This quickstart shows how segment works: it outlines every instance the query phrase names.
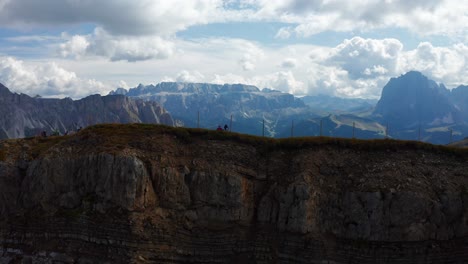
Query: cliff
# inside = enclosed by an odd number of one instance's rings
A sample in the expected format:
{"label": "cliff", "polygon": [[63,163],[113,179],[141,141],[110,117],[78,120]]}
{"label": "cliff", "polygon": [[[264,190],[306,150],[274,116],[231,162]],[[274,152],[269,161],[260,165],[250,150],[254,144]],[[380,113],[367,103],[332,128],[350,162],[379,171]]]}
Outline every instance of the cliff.
{"label": "cliff", "polygon": [[217,125],[230,124],[232,114],[232,125],[237,133],[257,134],[262,131],[260,126],[254,124],[261,124],[265,119],[266,135],[274,136],[285,127],[289,127],[291,120],[296,119],[310,118],[318,115],[311,112],[304,102],[291,94],[265,88],[261,90],[255,86],[240,84],[226,84],[222,85],[205,83],[162,82],[156,85],[140,85],[127,91],[123,88],[109,94],[123,94],[132,98],[137,98],[157,102],[171,113],[172,117],[187,127],[199,127],[216,129]]}
{"label": "cliff", "polygon": [[55,99],[33,98],[25,94],[13,93],[7,88],[0,83],[0,139],[13,138],[29,137],[37,135],[44,131],[49,134],[53,131],[57,131],[63,134],[67,131],[73,131],[80,127],[103,123],[149,123],[170,125],[174,125],[174,121],[169,113],[157,103],[134,99],[121,95],[106,96],[94,95],[78,100],[73,100],[69,98],[61,99]]}
{"label": "cliff", "polygon": [[280,263],[334,263],[465,263],[468,259],[468,153],[465,149],[455,149],[413,142],[383,140],[367,141],[326,138],[303,138],[276,140],[223,132],[136,124],[132,125],[100,125],[88,128],[72,136],[21,139],[0,141],[0,262],[47,263],[54,261],[64,263]]}
{"label": "cliff", "polygon": [[[383,88],[381,97],[376,106],[374,111],[374,115],[380,116],[382,121],[391,123],[392,125],[400,127],[413,127],[421,125],[424,127],[429,126],[440,126],[448,124],[464,123],[467,120],[462,117],[463,103],[458,106],[453,103],[451,99],[451,92],[442,84],[438,84],[434,81],[429,79],[419,72],[411,71],[397,78],[392,78]],[[462,88],[456,89],[457,93],[463,94]]]}

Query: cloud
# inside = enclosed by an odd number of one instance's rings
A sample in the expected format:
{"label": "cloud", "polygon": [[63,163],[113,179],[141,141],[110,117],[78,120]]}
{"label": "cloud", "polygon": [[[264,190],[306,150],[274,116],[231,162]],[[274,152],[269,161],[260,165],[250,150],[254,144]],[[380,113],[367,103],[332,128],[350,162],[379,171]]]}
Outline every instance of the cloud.
{"label": "cloud", "polygon": [[468,84],[468,77],[466,73],[468,70],[468,46],[461,43],[453,45],[450,47],[435,47],[427,41],[419,44],[415,50],[412,50],[405,53],[400,66],[402,72],[413,70],[421,71],[421,72],[439,82],[442,82],[452,88],[458,85],[464,84]]}
{"label": "cloud", "polygon": [[290,27],[283,27],[279,29],[275,36],[275,38],[280,39],[287,39],[291,37],[293,29]]}
{"label": "cloud", "polygon": [[418,0],[412,1],[402,0],[370,1],[326,0],[310,1],[302,0],[253,0],[249,3],[255,7],[256,17],[264,20],[273,19],[280,22],[288,23],[295,26],[285,27],[279,30],[276,36],[280,38],[288,38],[294,34],[300,37],[307,37],[322,32],[330,31],[341,32],[364,31],[386,28],[403,28],[420,35],[441,35],[464,36],[468,30],[468,15],[465,11],[468,7],[468,2],[453,0]]}
{"label": "cloud", "polygon": [[297,60],[293,58],[286,58],[286,60],[285,58],[281,64],[281,67],[286,68],[295,68],[297,64]]}
{"label": "cloud", "polygon": [[191,1],[179,0],[166,1],[162,0],[146,0],[140,1],[118,0],[83,1],[71,0],[58,1],[54,0],[43,0],[39,1],[33,0],[3,0],[0,4],[0,23],[5,26],[20,28],[32,28],[87,23],[98,25],[114,35],[169,35],[193,25],[207,23],[223,7],[223,0],[195,0]]}
{"label": "cloud", "polygon": [[364,78],[356,79],[350,78],[349,72],[340,67],[321,65],[317,65],[308,70],[308,81],[307,94],[324,94],[334,96],[349,98],[379,98],[382,88],[390,78],[386,76],[377,76],[373,78]]}
{"label": "cloud", "polygon": [[68,40],[68,41],[62,44],[60,44],[60,55],[63,57],[70,57],[81,58],[81,57],[86,55],[88,47],[90,46],[90,42],[89,42],[87,37],[85,36],[76,35],[72,37]]}
{"label": "cloud", "polygon": [[174,51],[174,47],[173,43],[156,36],[115,36],[111,35],[102,28],[96,28],[93,34],[84,36],[80,35],[76,35],[72,37],[66,42],[60,45],[59,52],[63,57],[73,57],[77,59],[84,57],[98,56],[107,58],[113,61],[118,61],[123,60],[131,62],[153,59],[165,59],[172,55]]}
{"label": "cloud", "polygon": [[43,42],[57,42],[61,41],[61,38],[56,36],[38,35],[23,35],[25,36],[6,37],[5,40],[11,42],[19,43],[36,42],[38,43]]}
{"label": "cloud", "polygon": [[303,95],[307,92],[305,84],[297,79],[291,71],[280,71],[270,74],[261,76],[257,76],[253,78],[252,83],[260,88],[272,88],[281,91],[291,93],[297,95]]}
{"label": "cloud", "polygon": [[255,65],[250,61],[248,59],[244,58],[245,59],[240,60],[240,62],[244,71],[251,71],[255,69]]}
{"label": "cloud", "polygon": [[177,74],[176,81],[179,82],[189,82],[194,83],[203,82],[204,78],[205,78],[200,72],[196,71],[189,72],[189,71],[184,70]]}
{"label": "cloud", "polygon": [[304,37],[327,31],[344,32],[366,31],[385,28],[403,28],[421,35],[437,35],[466,36],[468,29],[468,2],[455,0],[366,0],[362,1],[336,0],[319,0],[315,1],[299,0],[183,0],[143,0],[139,1],[123,0],[110,0],[90,1],[66,0],[62,1],[50,0],[0,0],[0,24],[4,27],[27,29],[55,26],[60,27],[77,24],[90,24],[102,28],[111,35],[154,36],[165,38],[193,26],[214,23],[243,22],[278,22],[291,24],[277,31],[276,38],[288,38],[293,35]]}
{"label": "cloud", "polygon": [[244,52],[243,58],[239,61],[244,71],[252,71],[255,69],[256,65],[256,61],[261,60],[264,56],[264,51],[256,44],[252,42],[247,41],[243,41],[242,45],[236,48],[239,49],[243,54]]}
{"label": "cloud", "polygon": [[14,91],[27,94],[32,96],[38,94],[44,97],[65,97],[80,98],[93,93],[105,93],[112,88],[94,79],[81,79],[73,72],[68,71],[60,67],[55,63],[44,63],[37,65],[33,65],[11,57],[0,57],[0,82]]}
{"label": "cloud", "polygon": [[344,97],[361,97],[378,98],[383,87],[389,79],[413,70],[420,71],[430,78],[438,82],[442,82],[450,88],[463,84],[468,84],[468,77],[466,73],[468,69],[468,46],[461,43],[446,47],[437,47],[427,42],[420,43],[417,48],[405,51],[402,43],[395,39],[365,39],[358,36],[339,44],[326,56],[311,52],[310,58],[313,64],[309,69],[307,76],[308,82],[308,93],[314,94],[321,93]]}
{"label": "cloud", "polygon": [[210,83],[219,84],[244,84],[251,84],[251,82],[246,80],[243,76],[230,73],[222,75],[220,74],[215,74],[215,76],[210,82]]}
{"label": "cloud", "polygon": [[384,39],[380,40],[374,39],[364,39],[360,37],[355,37],[349,40],[346,40],[333,49],[333,52],[327,61],[333,65],[337,65],[348,72],[351,79],[370,78],[381,75],[388,74],[395,74],[398,69],[398,61],[403,49],[403,44],[399,41],[395,39]]}

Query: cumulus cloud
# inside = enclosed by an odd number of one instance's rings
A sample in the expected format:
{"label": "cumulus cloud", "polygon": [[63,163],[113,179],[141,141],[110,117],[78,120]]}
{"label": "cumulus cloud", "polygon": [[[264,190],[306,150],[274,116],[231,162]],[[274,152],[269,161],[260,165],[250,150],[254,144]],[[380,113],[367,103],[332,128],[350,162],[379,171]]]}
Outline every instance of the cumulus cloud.
{"label": "cumulus cloud", "polygon": [[239,61],[244,71],[251,71],[255,69],[256,65],[256,61],[257,61],[263,58],[264,54],[263,50],[256,44],[252,42],[247,41],[243,41],[241,46],[237,47],[236,49],[237,49],[244,54],[242,58]]}
{"label": "cumulus cloud", "polygon": [[402,72],[413,70],[418,70],[437,81],[442,82],[451,87],[463,84],[468,84],[468,76],[465,74],[468,70],[468,46],[462,43],[456,44],[450,47],[435,47],[431,44],[427,42],[423,42],[414,50],[409,51],[404,54],[400,67]]}
{"label": "cumulus cloud", "polygon": [[45,63],[37,65],[29,64],[11,57],[0,57],[0,82],[14,91],[27,94],[32,96],[38,94],[44,97],[66,97],[79,98],[94,93],[102,93],[110,90],[112,88],[94,79],[81,79],[73,72],[68,71],[60,67],[55,63]]}
{"label": "cumulus cloud", "polygon": [[245,59],[240,60],[240,64],[241,64],[244,71],[251,71],[255,69],[255,65],[250,61],[248,59],[244,58]]}
{"label": "cumulus cloud", "polygon": [[243,76],[230,73],[226,74],[222,74],[224,75],[219,74],[215,74],[215,77],[209,82],[216,84],[239,84],[237,83],[244,84],[251,84],[251,81],[247,81]]}
{"label": "cumulus cloud", "polygon": [[421,0],[409,1],[405,0],[379,1],[360,1],[336,0],[332,1],[326,0],[311,1],[293,0],[250,0],[250,4],[254,6],[257,11],[256,17],[260,17],[264,19],[275,19],[283,23],[297,24],[293,27],[284,27],[278,31],[277,38],[287,38],[293,35],[305,37],[327,31],[354,31],[359,30],[364,31],[375,29],[391,27],[404,28],[419,34],[464,35],[468,28],[468,15],[465,11],[468,7],[468,2],[453,0]]}
{"label": "cumulus cloud", "polygon": [[281,63],[281,67],[286,68],[295,68],[297,64],[297,60],[293,58],[287,58]]}
{"label": "cumulus cloud", "polygon": [[72,37],[66,42],[60,45],[60,54],[64,57],[68,57],[81,58],[87,56],[99,56],[108,58],[112,61],[117,61],[124,60],[132,62],[153,59],[166,59],[173,53],[174,47],[173,43],[156,36],[142,36],[138,37],[118,36],[111,35],[103,29],[99,28],[96,28],[93,34],[84,36],[80,35],[76,35]]}
{"label": "cumulus cloud", "polygon": [[272,88],[281,91],[291,93],[297,95],[303,95],[307,93],[305,84],[301,81],[297,80],[293,73],[290,71],[280,71],[275,73],[259,76],[254,77],[251,82],[261,88]]}
{"label": "cumulus cloud", "polygon": [[196,71],[188,72],[190,71],[184,70],[177,74],[176,81],[179,82],[193,82],[191,83],[203,82],[205,77],[200,72]]}
{"label": "cumulus cloud", "polygon": [[416,49],[404,51],[402,43],[395,39],[367,39],[356,37],[338,44],[326,57],[319,56],[315,53],[309,57],[314,65],[309,68],[307,76],[308,92],[313,94],[322,93],[345,97],[361,97],[378,98],[383,87],[389,79],[413,70],[419,71],[435,81],[443,83],[450,88],[463,84],[468,84],[468,78],[465,74],[468,70],[468,46],[461,43],[446,47],[436,47],[427,42],[420,43]]}
{"label": "cumulus cloud", "polygon": [[349,98],[379,98],[382,88],[388,80],[390,78],[386,76],[377,76],[373,78],[365,78],[355,79],[351,78],[348,72],[340,67],[320,65],[318,65],[308,70],[308,81],[307,94],[324,94],[334,96]]}
{"label": "cumulus cloud", "polygon": [[385,74],[395,74],[398,69],[398,61],[404,46],[399,40],[393,39],[384,39],[380,40],[374,39],[364,39],[360,37],[355,37],[349,40],[346,40],[335,48],[334,49],[332,55],[327,59],[331,64],[338,65],[349,73],[350,77],[354,79],[365,78],[369,78]]}
{"label": "cumulus cloud", "polygon": [[449,0],[380,0],[376,1],[322,0],[313,1],[297,0],[180,0],[165,1],[165,0],[143,1],[117,0],[85,1],[69,0],[65,1],[47,0],[0,0],[0,23],[4,26],[30,29],[45,26],[59,26],[84,23],[96,25],[113,35],[155,35],[166,37],[193,26],[219,22],[252,21],[283,22],[291,25],[278,30],[276,38],[288,38],[294,34],[298,36],[308,36],[327,31],[364,31],[390,27],[407,29],[418,34],[436,34],[465,36],[468,29],[467,1]]}

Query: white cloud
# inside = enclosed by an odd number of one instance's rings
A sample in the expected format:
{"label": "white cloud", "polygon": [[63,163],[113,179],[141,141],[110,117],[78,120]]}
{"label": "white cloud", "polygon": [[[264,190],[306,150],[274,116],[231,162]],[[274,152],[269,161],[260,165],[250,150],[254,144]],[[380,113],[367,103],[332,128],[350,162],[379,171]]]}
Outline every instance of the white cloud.
{"label": "white cloud", "polygon": [[251,71],[255,69],[255,64],[248,60],[249,59],[243,58],[245,59],[240,60],[240,64],[241,64],[244,71]]}
{"label": "white cloud", "polygon": [[0,57],[0,82],[14,91],[24,93],[32,96],[38,94],[45,97],[66,97],[79,98],[94,93],[105,93],[112,88],[94,79],[81,79],[73,72],[68,71],[60,67],[55,63],[42,63],[38,65],[33,65],[11,57]]}
{"label": "white cloud", "polygon": [[60,55],[63,57],[71,57],[80,58],[85,55],[86,55],[88,47],[90,46],[90,42],[88,40],[85,36],[76,35],[72,37],[66,42],[61,44],[60,45]]}
{"label": "white cloud", "polygon": [[283,27],[281,28],[280,28],[275,36],[275,38],[280,39],[287,39],[291,37],[292,28],[290,27]]}
{"label": "white cloud", "polygon": [[[89,47],[93,45],[89,36],[84,36],[86,41],[76,40],[77,45],[68,47],[68,55],[73,57],[77,54],[86,59],[85,63],[81,60],[62,60],[56,63],[55,67],[66,71],[53,70],[54,66],[43,64],[20,63],[25,71],[14,69],[12,62],[9,68],[3,66],[9,63],[2,63],[1,73],[3,83],[7,79],[28,94],[49,94],[79,97],[76,93],[84,95],[100,91],[115,89],[121,80],[127,82],[129,87],[133,87],[140,83],[148,84],[164,81],[227,83],[239,83],[255,85],[261,88],[266,87],[300,95],[322,93],[344,97],[379,98],[382,88],[390,79],[411,70],[418,70],[437,81],[444,83],[450,88],[460,84],[468,84],[467,74],[468,48],[465,44],[458,44],[447,47],[438,47],[428,43],[422,43],[415,49],[405,50],[401,42],[394,39],[368,39],[357,37],[344,41],[332,48],[310,45],[288,45],[283,47],[271,46],[241,39],[217,38],[190,40],[174,39],[174,45],[178,47],[173,55],[164,60],[148,60],[132,63],[125,61],[114,62],[102,59],[106,56],[97,56],[98,52],[92,53]],[[92,79],[98,79],[106,83],[111,83],[116,85],[109,87],[101,83],[90,84],[87,79],[77,77],[77,75]],[[41,76],[61,76],[49,83]],[[252,63],[253,70],[246,71],[243,62]]]}
{"label": "white cloud", "polygon": [[464,84],[468,84],[468,77],[465,72],[468,72],[468,47],[464,44],[456,44],[450,47],[435,47],[427,41],[419,44],[415,50],[412,50],[405,53],[401,63],[401,71],[404,72],[411,70],[415,70],[420,71],[428,76],[439,82],[442,82],[452,88],[458,85]]}
{"label": "white cloud", "polygon": [[383,87],[390,78],[398,76],[412,70],[420,71],[427,76],[452,88],[462,84],[468,84],[468,77],[466,73],[468,69],[468,46],[460,43],[447,47],[436,47],[427,42],[420,43],[416,49],[407,51],[403,50],[403,44],[394,39],[366,39],[355,37],[336,46],[325,58],[314,51],[310,57],[314,64],[309,67],[308,77],[308,92],[313,94],[322,93],[345,97],[361,97],[378,98]]}
{"label": "white cloud", "polygon": [[137,61],[153,59],[165,59],[172,55],[174,51],[173,43],[156,36],[135,36],[131,37],[125,36],[114,36],[107,33],[104,29],[96,28],[93,34],[85,36],[77,35],[72,37],[66,42],[60,45],[60,54],[64,57],[71,57],[80,58],[86,56],[99,56],[107,58],[113,61],[117,61],[124,60],[132,62]]}
{"label": "white cloud", "polygon": [[359,37],[355,37],[349,40],[346,40],[335,48],[334,49],[332,54],[327,61],[333,65],[338,65],[349,73],[350,77],[354,79],[365,78],[369,78],[389,73],[390,74],[395,74],[398,69],[398,61],[403,49],[403,44],[395,39],[385,39],[381,40],[371,39],[364,39]]}
{"label": "white cloud", "polygon": [[11,42],[21,43],[34,42],[56,42],[61,41],[61,38],[56,36],[38,35],[23,35],[25,36],[6,37],[5,40]]}
{"label": "white cloud", "polygon": [[179,82],[189,82],[194,83],[203,82],[203,81],[205,77],[200,72],[196,71],[189,72],[189,71],[184,70],[177,74],[176,81]]}
{"label": "white cloud", "polygon": [[216,74],[215,73],[215,77],[210,81],[210,83],[219,84],[239,84],[237,83],[244,84],[251,84],[251,82],[246,80],[243,76],[239,75],[231,74],[233,73],[229,73],[224,75]]}
{"label": "white cloud", "polygon": [[260,88],[272,88],[281,91],[291,93],[297,95],[303,95],[307,92],[305,84],[301,81],[297,80],[293,73],[290,71],[281,71],[270,74],[261,76],[255,76],[251,82]]}
{"label": "white cloud", "polygon": [[286,68],[295,68],[297,64],[297,60],[293,58],[286,58],[286,60],[285,58],[281,64],[281,67]]}
{"label": "white cloud", "polygon": [[437,35],[464,36],[468,30],[468,15],[465,11],[468,7],[468,1],[448,0],[416,0],[412,1],[402,0],[385,1],[381,0],[350,1],[346,0],[321,0],[315,1],[293,0],[251,0],[250,3],[257,12],[255,17],[267,20],[273,20],[297,25],[293,28],[284,26],[277,34],[277,38],[289,38],[293,33],[298,36],[305,37],[327,31],[366,31],[391,27],[396,28],[404,28],[417,34],[424,35]]}
{"label": "white cloud", "polygon": [[221,22],[281,22],[291,24],[277,31],[276,38],[288,38],[293,34],[307,37],[321,32],[332,31],[339,32],[366,31],[385,28],[403,28],[421,35],[435,35],[466,36],[468,29],[468,2],[456,0],[391,0],[366,0],[360,1],[338,0],[319,0],[315,1],[299,0],[185,0],[144,0],[140,1],[122,0],[79,1],[75,0],[58,1],[54,0],[0,0],[0,22],[3,26],[26,29],[55,26],[61,27],[72,24],[91,24],[102,28],[111,35],[139,35],[167,37],[193,26]]}
{"label": "white cloud", "polygon": [[0,2],[0,23],[5,26],[21,28],[32,28],[59,25],[65,25],[83,23],[97,24],[113,35],[169,35],[193,25],[202,24],[218,18],[216,14],[222,11],[223,1],[219,0],[173,0],[169,1],[161,0],[147,0],[139,1],[117,0],[84,1],[70,0],[65,1],[47,0],[16,0]]}

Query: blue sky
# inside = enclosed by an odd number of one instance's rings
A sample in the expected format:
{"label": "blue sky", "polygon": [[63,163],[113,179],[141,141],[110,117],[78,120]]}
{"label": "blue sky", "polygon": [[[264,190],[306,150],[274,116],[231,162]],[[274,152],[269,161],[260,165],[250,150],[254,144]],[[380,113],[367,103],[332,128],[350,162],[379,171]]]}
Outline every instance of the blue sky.
{"label": "blue sky", "polygon": [[266,87],[292,93],[299,96],[309,94],[325,94],[343,97],[378,98],[383,87],[389,79],[411,70],[421,71],[430,78],[451,88],[468,83],[468,5],[468,1],[442,0],[362,0],[358,1],[342,0],[173,0],[99,0],[0,0],[0,81],[15,92],[48,97],[67,97],[78,98],[97,93],[105,94],[118,87],[134,87],[140,83],[149,84],[167,81],[252,84],[262,88]]}

